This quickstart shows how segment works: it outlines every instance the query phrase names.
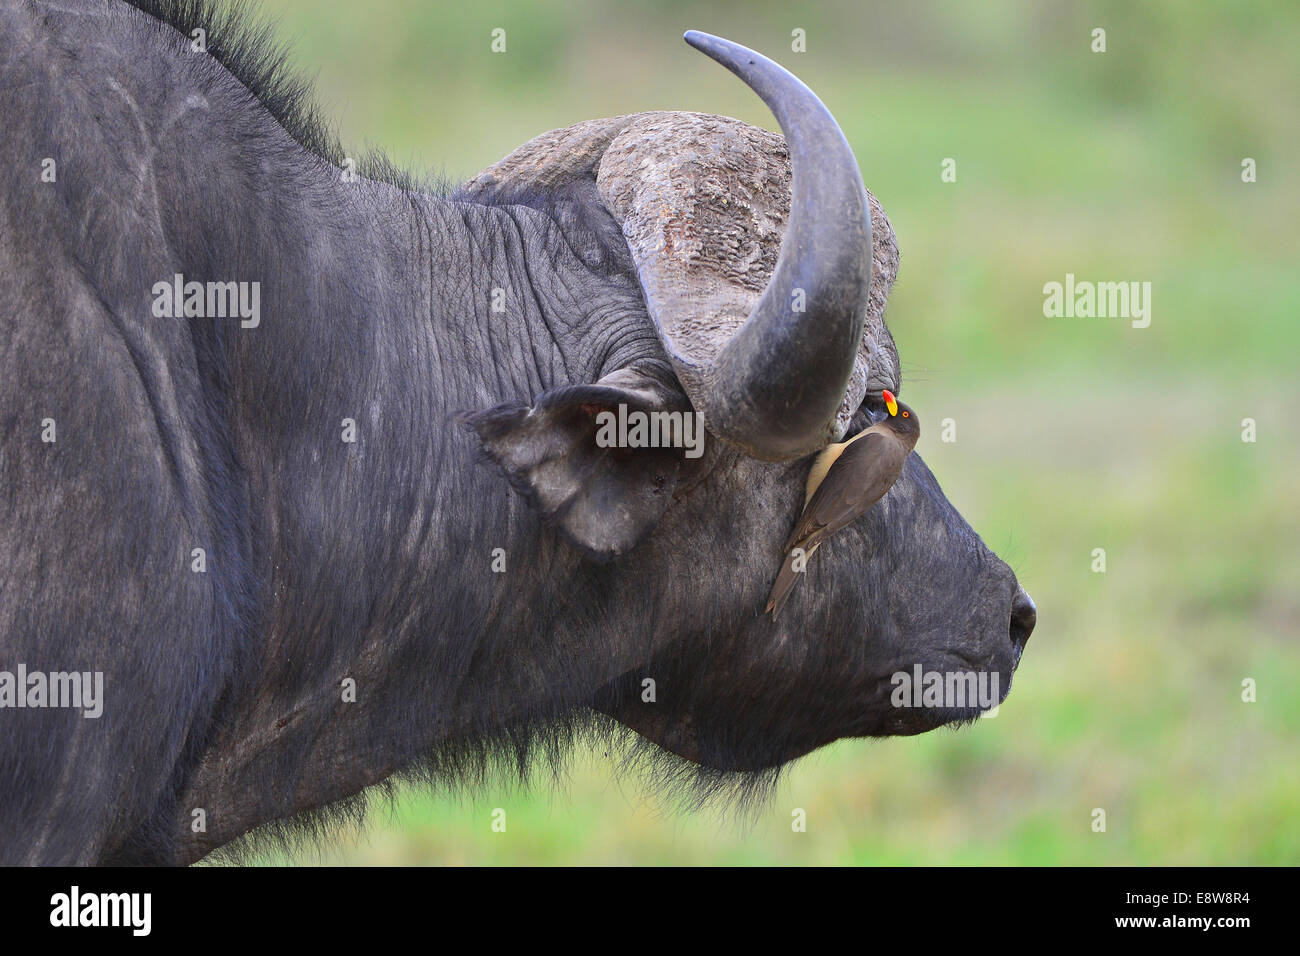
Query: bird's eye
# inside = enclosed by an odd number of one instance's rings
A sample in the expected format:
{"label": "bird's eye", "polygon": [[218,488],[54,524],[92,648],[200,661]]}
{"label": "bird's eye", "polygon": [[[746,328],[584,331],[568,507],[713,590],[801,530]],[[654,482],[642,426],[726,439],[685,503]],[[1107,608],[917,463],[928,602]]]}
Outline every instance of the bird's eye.
{"label": "bird's eye", "polygon": [[909,412],[905,411],[902,412],[902,417],[904,418],[908,418],[909,416]]}

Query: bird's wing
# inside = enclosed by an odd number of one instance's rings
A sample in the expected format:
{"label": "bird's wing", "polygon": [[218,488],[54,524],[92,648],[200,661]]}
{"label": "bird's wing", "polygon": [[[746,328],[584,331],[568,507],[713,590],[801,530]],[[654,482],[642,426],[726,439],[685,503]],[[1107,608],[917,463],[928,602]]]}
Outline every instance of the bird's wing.
{"label": "bird's wing", "polygon": [[909,449],[890,433],[872,432],[851,443],[834,463],[808,503],[799,521],[787,542],[786,550],[796,547],[808,548],[819,543],[849,524],[872,507],[888,490],[898,478]]}

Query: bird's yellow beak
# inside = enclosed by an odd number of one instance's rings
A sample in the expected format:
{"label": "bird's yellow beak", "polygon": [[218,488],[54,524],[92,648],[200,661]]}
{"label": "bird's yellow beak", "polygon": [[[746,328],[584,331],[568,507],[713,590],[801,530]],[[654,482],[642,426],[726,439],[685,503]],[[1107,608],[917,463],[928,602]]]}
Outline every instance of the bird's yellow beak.
{"label": "bird's yellow beak", "polygon": [[890,416],[896,416],[898,412],[898,408],[896,399],[893,393],[886,389],[881,392]]}

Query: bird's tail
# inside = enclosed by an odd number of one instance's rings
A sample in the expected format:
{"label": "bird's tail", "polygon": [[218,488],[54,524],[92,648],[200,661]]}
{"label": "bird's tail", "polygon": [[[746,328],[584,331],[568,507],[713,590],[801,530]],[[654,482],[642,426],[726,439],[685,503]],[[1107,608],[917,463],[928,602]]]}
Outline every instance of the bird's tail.
{"label": "bird's tail", "polygon": [[771,612],[774,620],[784,605],[795,585],[804,572],[794,570],[795,556],[793,551],[787,555],[770,594],[764,613]]}

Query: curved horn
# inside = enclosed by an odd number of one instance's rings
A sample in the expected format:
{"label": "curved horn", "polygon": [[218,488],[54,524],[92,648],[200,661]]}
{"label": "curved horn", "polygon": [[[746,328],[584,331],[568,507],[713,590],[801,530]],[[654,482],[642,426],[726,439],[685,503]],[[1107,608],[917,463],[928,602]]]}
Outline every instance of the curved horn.
{"label": "curved horn", "polygon": [[[809,88],[777,63],[733,42],[696,31],[687,31],[685,41],[732,71],[759,95],[778,120],[789,146],[793,175],[791,212],[774,272],[757,305],[705,374],[703,394],[693,397],[712,431],[755,457],[772,460],[794,459],[818,450],[834,437],[836,414],[843,399],[862,336],[871,281],[872,225],[865,190],[853,152],[829,111]],[[804,311],[793,310],[800,290]]]}

